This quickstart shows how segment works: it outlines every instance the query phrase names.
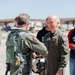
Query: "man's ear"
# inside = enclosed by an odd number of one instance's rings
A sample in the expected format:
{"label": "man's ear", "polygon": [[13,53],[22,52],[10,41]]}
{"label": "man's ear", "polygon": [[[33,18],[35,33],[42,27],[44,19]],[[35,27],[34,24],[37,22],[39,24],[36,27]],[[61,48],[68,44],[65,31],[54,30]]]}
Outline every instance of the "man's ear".
{"label": "man's ear", "polygon": [[48,22],[46,22],[46,25],[48,25]]}
{"label": "man's ear", "polygon": [[57,22],[58,26],[60,23],[61,22]]}

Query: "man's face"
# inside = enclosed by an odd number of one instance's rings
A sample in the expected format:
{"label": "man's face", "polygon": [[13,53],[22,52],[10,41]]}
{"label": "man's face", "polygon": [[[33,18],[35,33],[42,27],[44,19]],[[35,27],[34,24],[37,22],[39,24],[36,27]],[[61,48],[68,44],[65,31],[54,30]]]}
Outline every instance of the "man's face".
{"label": "man's face", "polygon": [[53,30],[58,27],[58,23],[56,18],[49,18],[47,22],[47,27],[50,29],[48,30]]}

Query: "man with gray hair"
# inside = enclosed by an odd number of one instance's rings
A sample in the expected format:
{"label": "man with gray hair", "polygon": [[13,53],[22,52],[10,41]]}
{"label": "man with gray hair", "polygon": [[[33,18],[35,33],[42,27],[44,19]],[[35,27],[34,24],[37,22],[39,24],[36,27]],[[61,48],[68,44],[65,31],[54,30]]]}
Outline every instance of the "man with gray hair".
{"label": "man with gray hair", "polygon": [[8,38],[6,44],[6,58],[7,70],[10,70],[10,75],[30,75],[31,73],[31,56],[32,52],[37,52],[44,56],[46,56],[48,53],[46,46],[38,40],[37,39],[36,37],[31,34],[27,31],[28,29],[29,24],[30,20],[30,16],[27,14],[19,14],[21,15],[17,16],[15,20],[17,25],[16,26],[14,29],[13,27],[9,35],[8,34]]}

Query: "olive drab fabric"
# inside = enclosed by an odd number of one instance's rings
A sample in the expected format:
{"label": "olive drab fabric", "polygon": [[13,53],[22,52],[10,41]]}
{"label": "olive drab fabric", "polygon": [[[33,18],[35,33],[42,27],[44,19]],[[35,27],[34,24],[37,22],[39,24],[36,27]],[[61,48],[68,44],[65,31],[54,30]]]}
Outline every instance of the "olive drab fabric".
{"label": "olive drab fabric", "polygon": [[[46,56],[48,53],[46,46],[41,42],[34,36],[33,35],[28,33],[24,33],[24,36],[23,34],[22,39],[24,44],[24,48],[21,49],[22,52],[25,52],[25,48],[26,50],[31,49],[33,51],[37,52],[43,55],[44,56]],[[24,49],[24,50],[23,51],[23,49]]]}
{"label": "olive drab fabric", "polygon": [[45,34],[44,42],[49,52],[46,60],[47,62],[47,75],[56,75],[56,72],[60,70],[61,69],[62,71],[65,66],[66,68],[66,65],[69,59],[69,53],[68,40],[66,35],[63,34],[65,33],[62,33],[59,29],[53,34],[52,35],[50,31],[46,36]]}
{"label": "olive drab fabric", "polygon": [[[25,54],[22,53],[20,49],[20,46],[21,36],[26,32],[22,31],[14,31],[16,32],[13,31],[9,34],[8,39],[6,44],[7,46],[7,56],[8,60],[7,58],[6,63],[10,63],[15,65],[16,67],[17,65],[18,71],[13,73],[12,75],[15,75],[21,73],[24,67],[25,64],[26,66],[27,62],[27,56],[29,56],[29,52]],[[9,53],[10,53],[10,54],[9,55]]]}

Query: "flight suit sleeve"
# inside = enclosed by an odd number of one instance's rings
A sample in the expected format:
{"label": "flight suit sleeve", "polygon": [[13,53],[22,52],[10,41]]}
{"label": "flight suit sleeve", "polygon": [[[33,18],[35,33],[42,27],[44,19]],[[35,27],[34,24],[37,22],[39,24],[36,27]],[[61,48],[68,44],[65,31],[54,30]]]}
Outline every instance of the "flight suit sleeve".
{"label": "flight suit sleeve", "polygon": [[44,55],[42,56],[46,56],[48,53],[46,46],[41,42],[34,36],[33,35],[29,35],[25,38],[24,43],[25,41],[25,47],[26,47],[35,52],[39,52],[37,53]]}
{"label": "flight suit sleeve", "polygon": [[62,70],[65,66],[66,68],[67,63],[69,60],[69,48],[68,37],[67,36],[62,34],[60,40],[58,41],[60,41],[59,45],[60,43],[59,48],[61,52],[60,53],[60,57],[59,70]]}

